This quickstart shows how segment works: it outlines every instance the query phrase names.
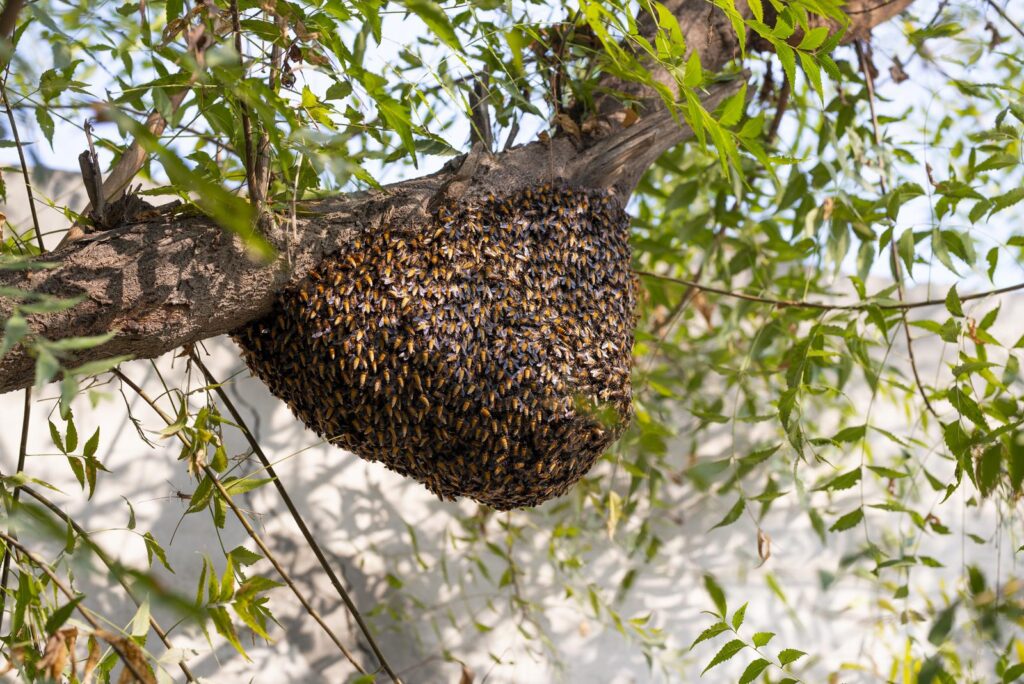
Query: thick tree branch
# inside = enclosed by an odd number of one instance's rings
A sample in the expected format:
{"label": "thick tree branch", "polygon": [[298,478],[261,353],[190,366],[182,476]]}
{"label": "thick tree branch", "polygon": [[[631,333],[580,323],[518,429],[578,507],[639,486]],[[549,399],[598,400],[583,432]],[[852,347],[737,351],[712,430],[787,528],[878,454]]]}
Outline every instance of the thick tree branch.
{"label": "thick tree branch", "polygon": [[[296,226],[270,227],[267,237],[281,255],[270,265],[252,263],[238,238],[224,232],[205,216],[167,212],[69,243],[44,257],[57,267],[38,271],[0,271],[0,287],[65,297],[82,296],[84,300],[67,311],[33,315],[29,320],[32,333],[53,339],[117,331],[112,341],[66,360],[68,365],[125,354],[138,358],[153,358],[180,346],[229,331],[269,310],[275,291],[304,275],[326,255],[343,247],[360,228],[423,223],[430,200],[460,170],[457,162],[433,175],[391,185],[379,191],[301,203]],[[606,79],[605,88],[632,91],[644,105],[639,119],[628,126],[628,117],[617,117],[610,98],[598,104],[612,125],[601,138],[578,142],[563,136],[519,147],[481,159],[472,179],[470,194],[503,193],[512,188],[559,179],[581,186],[610,188],[626,199],[644,170],[666,151],[692,134],[644,89]],[[679,0],[667,3],[679,18],[687,45],[700,51],[704,67],[715,71],[736,55],[736,40],[722,13],[704,0]],[[863,36],[871,27],[903,10],[913,0],[853,0],[846,5],[852,21],[847,37]],[[34,361],[20,345],[0,361],[0,393],[32,385]],[[739,87],[740,80],[715,85],[704,94],[705,106],[710,110]],[[16,302],[0,296],[0,320],[7,318]]]}

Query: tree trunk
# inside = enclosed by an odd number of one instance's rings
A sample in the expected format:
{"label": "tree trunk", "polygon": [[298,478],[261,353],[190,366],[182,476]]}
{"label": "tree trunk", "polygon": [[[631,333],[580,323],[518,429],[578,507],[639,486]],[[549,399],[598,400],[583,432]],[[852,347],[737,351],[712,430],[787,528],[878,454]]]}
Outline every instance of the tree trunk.
{"label": "tree trunk", "polygon": [[[69,298],[78,296],[82,300],[68,310],[29,316],[30,333],[53,339],[117,332],[109,342],[63,359],[66,366],[122,355],[149,359],[184,345],[227,332],[268,311],[279,288],[302,277],[326,255],[339,249],[362,227],[426,223],[429,201],[450,184],[463,183],[467,195],[505,192],[513,188],[560,179],[576,186],[613,189],[624,203],[641,175],[663,152],[689,137],[692,131],[675,120],[657,97],[635,85],[608,78],[603,86],[637,95],[642,104],[640,118],[631,124],[613,99],[597,103],[605,125],[601,136],[579,142],[565,135],[524,145],[498,155],[481,157],[470,179],[461,178],[457,162],[435,174],[391,185],[379,190],[302,203],[294,225],[285,217],[264,233],[278,252],[272,263],[254,263],[237,237],[224,232],[205,215],[169,210],[70,242],[43,257],[52,268],[24,271],[0,271],[0,287]],[[739,54],[737,41],[725,14],[705,0],[670,0],[664,3],[678,18],[688,49],[698,49],[704,69],[716,71]],[[845,40],[864,38],[872,27],[901,13],[913,0],[852,0],[844,7],[851,20]],[[31,386],[34,376],[34,360],[20,345],[0,360],[0,393]],[[702,100],[709,111],[740,87],[739,79],[709,87]],[[0,321],[8,318],[17,300],[0,296]],[[671,86],[671,76],[663,71],[655,76]],[[649,34],[655,29],[650,22],[641,22],[641,30]]]}

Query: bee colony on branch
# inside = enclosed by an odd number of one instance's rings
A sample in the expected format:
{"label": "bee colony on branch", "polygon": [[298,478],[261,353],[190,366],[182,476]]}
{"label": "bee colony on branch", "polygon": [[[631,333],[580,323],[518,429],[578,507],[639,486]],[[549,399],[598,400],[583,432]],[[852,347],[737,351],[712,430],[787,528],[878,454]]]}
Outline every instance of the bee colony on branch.
{"label": "bee colony on branch", "polygon": [[625,427],[631,416],[630,381],[636,284],[630,265],[629,219],[616,199],[603,192],[548,184],[475,201],[445,203],[434,212],[429,226],[366,228],[342,251],[326,259],[299,284],[280,293],[270,314],[234,332],[249,367],[307,426],[332,443],[417,480],[444,499],[466,496],[500,510],[531,506],[561,494],[582,477]]}

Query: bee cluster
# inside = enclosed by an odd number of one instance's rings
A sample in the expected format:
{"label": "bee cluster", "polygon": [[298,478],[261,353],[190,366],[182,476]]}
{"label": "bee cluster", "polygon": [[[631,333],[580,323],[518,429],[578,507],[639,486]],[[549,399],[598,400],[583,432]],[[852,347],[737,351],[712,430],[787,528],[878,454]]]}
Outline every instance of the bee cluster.
{"label": "bee cluster", "polygon": [[342,252],[331,256],[296,286],[281,292],[270,314],[234,332],[249,367],[305,424],[332,443],[418,480],[443,499],[467,496],[501,510],[534,505],[561,494],[582,477],[625,426],[631,415],[630,379],[636,283],[630,267],[629,219],[616,199],[602,192],[548,184],[465,204],[446,204],[437,209],[429,226],[366,230]]}

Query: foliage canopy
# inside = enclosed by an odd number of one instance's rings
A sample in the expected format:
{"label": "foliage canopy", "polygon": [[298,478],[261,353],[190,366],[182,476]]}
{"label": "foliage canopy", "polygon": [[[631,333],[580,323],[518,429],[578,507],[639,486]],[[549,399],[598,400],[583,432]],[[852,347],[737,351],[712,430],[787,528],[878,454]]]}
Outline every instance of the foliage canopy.
{"label": "foliage canopy", "polygon": [[[1024,676],[1024,589],[1014,560],[1023,552],[1024,418],[1020,364],[1024,340],[1012,294],[1022,279],[1022,172],[1024,15],[997,0],[915,3],[869,42],[846,35],[851,19],[837,0],[711,0],[702,10],[725,18],[740,47],[721,68],[705,69],[680,3],[581,0],[565,9],[536,2],[402,0],[72,3],[41,0],[25,5],[9,40],[2,88],[9,115],[1,193],[22,193],[24,163],[70,166],[65,150],[86,147],[85,119],[104,167],[115,167],[133,140],[148,154],[137,176],[153,188],[142,194],[176,196],[243,238],[257,259],[272,254],[256,219],[264,211],[286,222],[314,198],[361,190],[438,169],[481,136],[497,151],[521,141],[590,135],[611,100],[631,125],[650,92],[694,138],[661,154],[629,198],[634,262],[642,287],[633,375],[635,419],[628,432],[570,495],[537,509],[499,515],[481,506],[446,506],[444,526],[426,533],[393,509],[406,531],[399,552],[367,548],[353,560],[381,568],[389,588],[379,604],[363,607],[367,634],[409,633],[444,661],[463,664],[467,676],[515,677],[516,659],[536,658],[572,677],[572,664],[550,632],[552,604],[570,604],[585,619],[617,632],[658,678],[757,681],[1014,681]],[[105,337],[48,338],[28,324],[34,313],[72,308],[76,301],[33,293],[0,291],[15,303],[3,324],[0,357],[22,344],[35,357],[37,386],[27,426],[45,431],[88,499],[119,484],[104,464],[100,423],[119,410],[118,389],[156,407],[132,418],[139,446],[177,442],[182,465],[195,479],[186,514],[208,516],[210,535],[243,525],[252,541],[203,559],[191,597],[165,589],[168,543],[140,525],[127,498],[128,528],[145,545],[150,567],[129,567],[66,514],[35,452],[0,464],[6,519],[2,654],[25,680],[129,676],[145,681],[191,678],[188,654],[170,647],[180,631],[245,651],[275,634],[273,602],[293,600],[290,579],[237,499],[280,484],[255,438],[237,455],[225,444],[253,434],[229,401],[238,378],[209,376],[197,349],[171,371],[160,365],[160,395],[150,397],[130,379],[144,364],[120,358],[74,366],[72,352],[104,343]],[[816,591],[845,609],[850,590],[865,603],[861,657],[838,657],[798,634],[801,622],[823,621],[794,598],[805,558],[821,555]],[[705,592],[680,616],[626,613],[647,578],[663,575]],[[28,219],[5,227],[0,269],[46,268],[34,257],[59,239]],[[81,582],[97,575],[138,602],[130,625],[105,620]],[[462,651],[446,634],[485,634],[511,623],[522,637],[513,654]],[[387,648],[352,656],[351,682],[388,681]],[[442,578],[448,602],[439,606],[416,572]],[[82,209],[36,194],[34,202],[75,220]],[[686,525],[700,528],[701,554],[676,543]],[[712,106],[705,95],[724,82],[735,94]],[[1,423],[5,433],[18,431],[8,394]],[[740,577],[768,588],[747,602]],[[354,637],[323,625],[344,652]],[[60,392],[38,392],[57,378]]]}

